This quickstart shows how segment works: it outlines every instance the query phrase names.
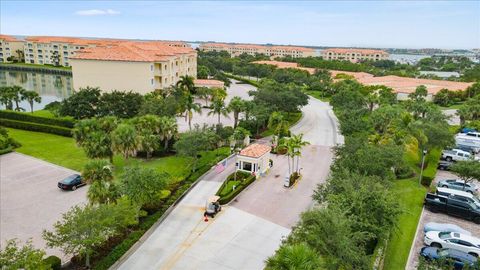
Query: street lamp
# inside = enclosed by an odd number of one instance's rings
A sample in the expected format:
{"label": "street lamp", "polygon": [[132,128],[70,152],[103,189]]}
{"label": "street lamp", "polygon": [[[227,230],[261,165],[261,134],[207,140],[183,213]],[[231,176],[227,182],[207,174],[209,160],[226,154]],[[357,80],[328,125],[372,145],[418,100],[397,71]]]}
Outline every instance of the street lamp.
{"label": "street lamp", "polygon": [[424,167],[425,157],[427,153],[427,150],[423,150],[422,153],[422,157],[421,170],[419,180],[419,185],[421,185],[421,182],[422,180]]}

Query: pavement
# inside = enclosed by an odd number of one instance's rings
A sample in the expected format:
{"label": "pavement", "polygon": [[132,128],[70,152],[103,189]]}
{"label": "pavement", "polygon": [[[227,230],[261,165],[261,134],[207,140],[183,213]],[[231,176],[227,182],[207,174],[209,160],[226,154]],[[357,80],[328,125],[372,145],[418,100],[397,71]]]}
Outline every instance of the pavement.
{"label": "pavement", "polygon": [[[257,89],[255,87],[248,84],[244,84],[233,79],[231,85],[227,89],[227,96],[224,102],[228,105],[231,99],[236,96],[240,97],[245,100],[250,100],[253,98],[248,95],[249,91]],[[201,113],[194,112],[192,119],[192,129],[196,123],[202,127],[205,123],[209,126],[218,124],[218,115],[208,115],[211,109],[202,108]],[[188,121],[185,121],[185,117],[177,117],[177,121],[179,132],[184,132],[189,130]],[[233,126],[234,120],[233,113],[229,113],[228,117],[221,115],[221,123],[225,126]],[[196,102],[202,105],[202,106],[206,105],[205,100],[197,99]]]}
{"label": "pavement", "polygon": [[284,239],[291,231],[292,226],[298,221],[300,214],[311,206],[312,202],[311,196],[317,184],[325,182],[333,156],[330,148],[338,143],[343,143],[343,138],[338,132],[336,121],[330,108],[326,103],[310,98],[308,105],[303,108],[304,115],[297,125],[291,128],[293,133],[304,133],[304,138],[312,144],[304,147],[300,161],[302,177],[294,187],[287,189],[283,188],[283,178],[287,172],[286,157],[272,155],[273,167],[266,175],[253,183],[228,205],[223,207],[221,212],[207,222],[203,221],[203,215],[206,199],[215,193],[225,179],[234,169],[234,161],[229,162],[225,170],[219,174],[212,171],[203,177],[198,183],[162,222],[155,225],[139,243],[126,254],[112,269],[205,269],[252,270],[264,268],[266,259],[274,253]]}
{"label": "pavement", "polygon": [[460,125],[460,118],[457,114],[456,115],[457,111],[456,109],[445,109],[447,110],[443,110],[443,113],[450,118],[448,120],[449,125]]}
{"label": "pavement", "polygon": [[51,230],[54,222],[61,219],[63,213],[69,210],[73,206],[87,202],[86,193],[88,188],[82,187],[74,191],[62,191],[57,186],[58,181],[77,172],[19,153],[10,153],[0,156],[0,250],[7,239],[16,238],[23,242],[31,238],[35,247],[45,249],[48,255],[55,255],[66,261],[70,258],[57,249],[47,249],[41,235],[44,229]]}
{"label": "pavement", "polygon": [[[419,258],[419,254],[421,249],[424,245],[424,234],[423,229],[426,223],[430,222],[443,223],[453,224],[457,225],[466,230],[471,232],[474,237],[480,237],[480,226],[471,221],[451,216],[441,213],[434,213],[424,208],[421,215],[418,225],[416,234],[410,254],[409,259],[407,263],[406,270],[412,270],[417,269]],[[434,180],[435,185],[439,181],[445,179],[452,179],[459,178],[454,174],[450,172],[438,170],[437,174]]]}

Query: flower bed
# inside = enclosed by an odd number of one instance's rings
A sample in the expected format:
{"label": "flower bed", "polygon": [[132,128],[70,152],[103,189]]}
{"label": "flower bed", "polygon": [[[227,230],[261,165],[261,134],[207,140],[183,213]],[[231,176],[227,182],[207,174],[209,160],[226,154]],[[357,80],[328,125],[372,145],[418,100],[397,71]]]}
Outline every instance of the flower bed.
{"label": "flower bed", "polygon": [[244,189],[253,182],[254,182],[256,178],[255,175],[246,172],[240,171],[235,172],[237,173],[233,173],[227,177],[226,181],[220,187],[216,194],[218,196],[220,196],[219,203],[224,204],[228,203],[240,193]]}

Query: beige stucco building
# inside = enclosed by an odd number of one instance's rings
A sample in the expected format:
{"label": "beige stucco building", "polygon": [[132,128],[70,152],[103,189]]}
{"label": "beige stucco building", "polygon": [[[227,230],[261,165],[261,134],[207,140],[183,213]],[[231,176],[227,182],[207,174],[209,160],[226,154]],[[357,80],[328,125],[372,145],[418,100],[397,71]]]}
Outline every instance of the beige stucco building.
{"label": "beige stucco building", "polygon": [[226,51],[233,57],[238,56],[244,53],[252,55],[259,54],[264,54],[272,58],[289,56],[294,57],[302,57],[315,56],[315,50],[310,48],[291,46],[270,46],[264,45],[242,44],[236,44],[214,43],[202,43],[199,48],[204,51]]}
{"label": "beige stucco building", "polygon": [[24,47],[23,41],[16,38],[12,36],[6,35],[0,35],[0,62],[11,62],[11,57],[15,57],[16,59],[20,59],[21,57],[21,53],[23,53]]}
{"label": "beige stucco building", "polygon": [[321,52],[321,55],[324,60],[341,60],[353,62],[356,62],[368,60],[373,61],[384,60],[388,60],[389,54],[383,50],[363,49],[334,48],[326,49]]}
{"label": "beige stucco building", "polygon": [[189,47],[171,46],[162,42],[118,42],[120,43],[97,46],[78,51],[75,55],[70,57],[70,61],[72,68],[74,88],[77,89],[88,86],[93,87],[100,87],[103,91],[124,90],[130,90],[144,94],[152,91],[156,89],[162,89],[173,85],[177,83],[181,77],[186,75],[196,77],[197,61],[197,55],[196,51]]}
{"label": "beige stucco building", "polygon": [[254,174],[258,177],[266,173],[270,167],[270,155],[271,147],[267,145],[259,144],[254,143],[241,150],[239,154],[236,157],[236,170],[238,170]]}

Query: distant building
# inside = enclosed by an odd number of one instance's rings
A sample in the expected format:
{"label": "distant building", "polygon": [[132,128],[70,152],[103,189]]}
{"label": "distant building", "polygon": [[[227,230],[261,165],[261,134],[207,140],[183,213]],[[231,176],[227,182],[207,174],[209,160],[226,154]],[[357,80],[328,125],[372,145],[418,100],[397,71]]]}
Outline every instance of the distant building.
{"label": "distant building", "polygon": [[370,60],[368,61],[389,60],[389,54],[383,50],[363,49],[358,49],[336,48],[332,48],[330,49],[326,49],[321,51],[321,55],[324,60],[341,60],[348,61],[356,63],[356,62]]}
{"label": "distant building", "polygon": [[197,55],[196,51],[189,47],[171,46],[162,42],[118,42],[114,44],[100,45],[95,47],[91,47],[78,51],[70,57],[70,61],[72,68],[74,88],[76,89],[89,86],[94,87],[99,87],[103,90],[107,91],[120,90],[132,90],[143,94],[158,89],[162,89],[174,85],[179,81],[180,77],[185,75],[196,77],[197,65]]}
{"label": "distant building", "polygon": [[214,43],[204,43],[199,46],[200,50],[207,51],[226,51],[233,57],[238,56],[244,53],[251,55],[262,54],[269,56],[272,58],[289,56],[295,58],[300,57],[304,57],[315,56],[315,50],[310,48],[291,46],[271,46],[265,45],[243,44],[236,44]]}
{"label": "distant building", "polygon": [[23,50],[23,41],[16,38],[12,36],[6,35],[0,35],[0,62],[12,62],[12,57],[16,58],[18,60],[22,58]]}
{"label": "distant building", "polygon": [[195,79],[194,82],[195,87],[199,87],[216,88],[224,88],[225,84],[223,81],[211,79]]}

